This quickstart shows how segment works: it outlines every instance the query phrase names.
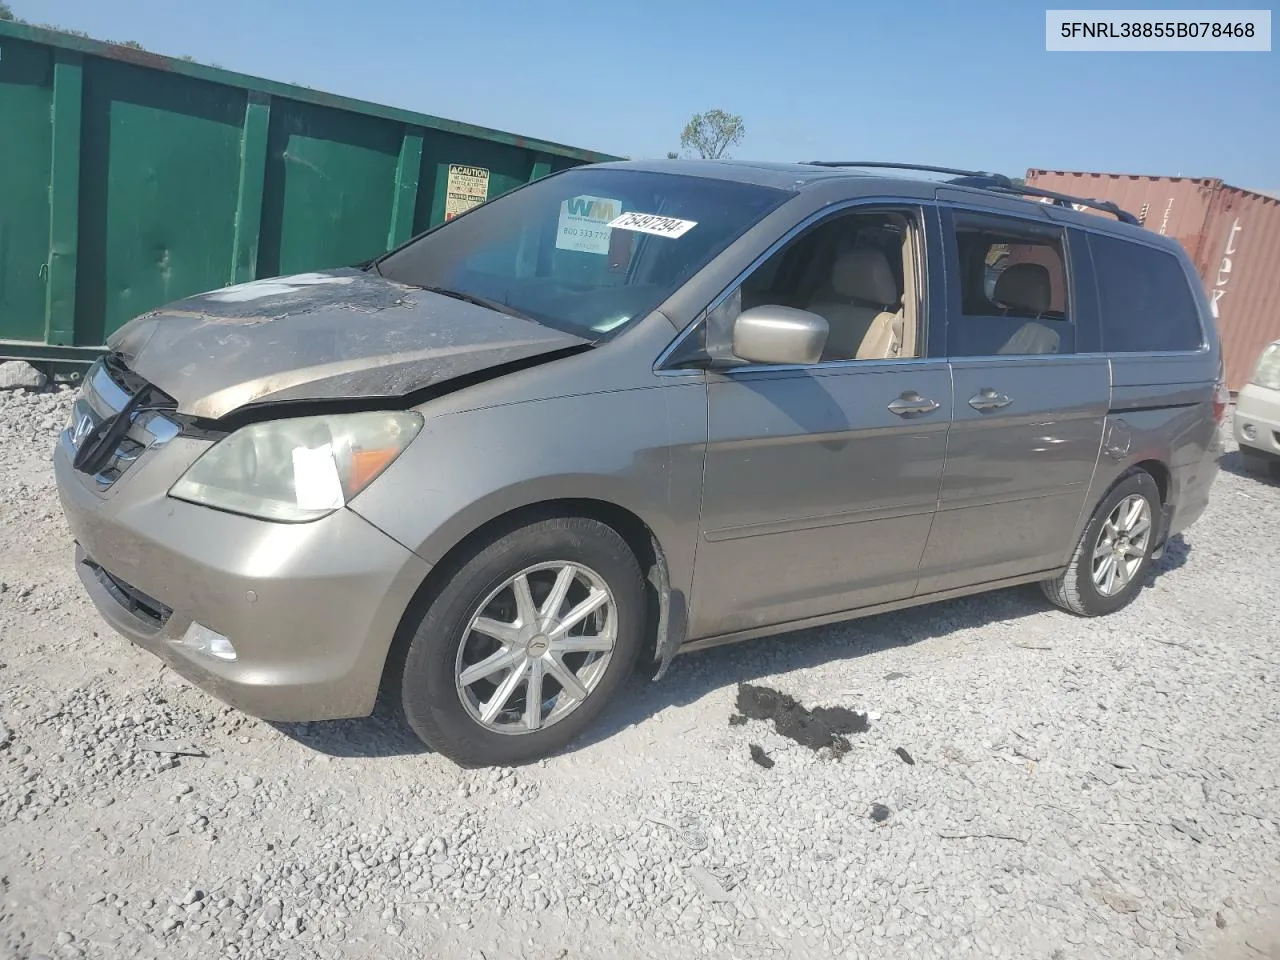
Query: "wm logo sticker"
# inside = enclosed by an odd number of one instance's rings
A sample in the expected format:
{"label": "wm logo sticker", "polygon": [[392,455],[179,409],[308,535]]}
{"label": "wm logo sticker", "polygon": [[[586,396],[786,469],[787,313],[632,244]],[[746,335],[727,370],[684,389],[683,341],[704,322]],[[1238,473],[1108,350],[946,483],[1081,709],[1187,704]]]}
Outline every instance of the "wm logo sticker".
{"label": "wm logo sticker", "polygon": [[575,197],[567,201],[568,210],[571,215],[598,220],[610,220],[614,218],[620,205],[615,202],[591,197]]}

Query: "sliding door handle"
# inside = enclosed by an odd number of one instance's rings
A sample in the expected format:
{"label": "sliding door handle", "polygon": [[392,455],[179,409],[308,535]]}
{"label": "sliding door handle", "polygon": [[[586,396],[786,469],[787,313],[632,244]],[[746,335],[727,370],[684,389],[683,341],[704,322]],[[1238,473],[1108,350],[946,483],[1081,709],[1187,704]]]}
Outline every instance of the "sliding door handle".
{"label": "sliding door handle", "polygon": [[973,409],[983,412],[1000,409],[1012,403],[1011,398],[990,388],[983,388],[978,394],[970,398],[968,402]]}
{"label": "sliding door handle", "polygon": [[904,418],[909,418],[927,415],[937,410],[941,405],[932,399],[924,398],[918,393],[914,391],[906,391],[898,398],[888,404],[887,408],[893,413]]}

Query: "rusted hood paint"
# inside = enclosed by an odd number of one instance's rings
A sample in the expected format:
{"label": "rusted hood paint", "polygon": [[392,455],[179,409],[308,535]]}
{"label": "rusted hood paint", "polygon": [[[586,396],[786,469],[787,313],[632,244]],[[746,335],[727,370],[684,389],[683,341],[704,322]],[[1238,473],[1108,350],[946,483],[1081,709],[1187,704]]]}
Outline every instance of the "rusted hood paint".
{"label": "rusted hood paint", "polygon": [[139,317],[117,330],[107,347],[123,356],[131,369],[177,401],[180,413],[216,420],[244,406],[283,401],[398,397],[460,377],[587,343],[583,339],[523,319],[391,281],[357,269],[348,268],[237,285],[188,298]]}

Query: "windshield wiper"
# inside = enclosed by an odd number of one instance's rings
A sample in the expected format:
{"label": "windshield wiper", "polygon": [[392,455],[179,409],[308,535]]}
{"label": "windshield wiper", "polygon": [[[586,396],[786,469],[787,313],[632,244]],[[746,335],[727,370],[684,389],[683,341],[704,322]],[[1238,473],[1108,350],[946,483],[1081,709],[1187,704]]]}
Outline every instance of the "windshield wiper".
{"label": "windshield wiper", "polygon": [[469,293],[440,286],[418,285],[423,290],[467,302],[528,321],[539,323],[536,318],[501,302]]}

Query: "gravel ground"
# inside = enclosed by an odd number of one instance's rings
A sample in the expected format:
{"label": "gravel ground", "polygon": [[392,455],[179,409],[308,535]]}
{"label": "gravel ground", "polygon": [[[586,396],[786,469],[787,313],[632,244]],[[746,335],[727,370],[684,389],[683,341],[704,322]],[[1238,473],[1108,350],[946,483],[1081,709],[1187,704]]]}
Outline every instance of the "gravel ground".
{"label": "gravel ground", "polygon": [[[1051,609],[1031,587],[683,657],[660,684],[637,678],[597,731],[561,757],[516,770],[464,771],[422,750],[391,717],[308,725],[269,725],[226,709],[111,632],[95,614],[77,581],[47,459],[72,395],[0,390],[0,958],[455,956],[459,958],[776,957],[1280,957],[1280,664],[1276,569],[1280,562],[1280,486],[1238,475],[1237,454],[1228,453],[1209,514],[1170,548],[1150,589],[1121,614],[1088,622]],[[807,706],[841,706],[869,714],[868,730],[847,734],[850,750],[838,759],[781,737],[767,720],[735,720],[740,680],[776,688]]]}

